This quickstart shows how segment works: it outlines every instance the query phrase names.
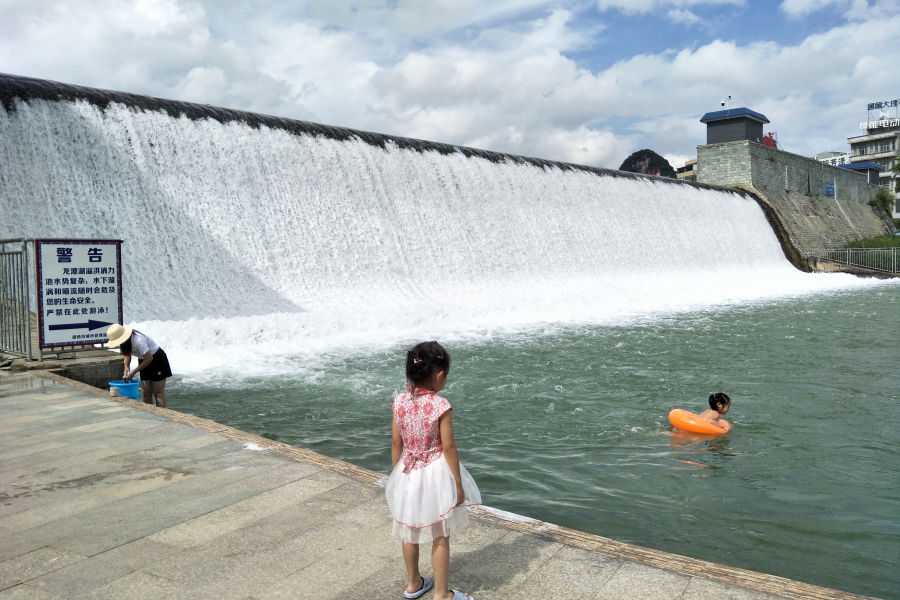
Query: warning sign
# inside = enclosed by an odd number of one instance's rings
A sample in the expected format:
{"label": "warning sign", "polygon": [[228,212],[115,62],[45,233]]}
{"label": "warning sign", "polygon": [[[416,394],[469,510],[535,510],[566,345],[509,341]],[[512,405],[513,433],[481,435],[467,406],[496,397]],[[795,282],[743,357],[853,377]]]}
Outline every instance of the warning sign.
{"label": "warning sign", "polygon": [[121,240],[35,240],[37,271],[37,298],[41,348],[103,343],[107,341],[106,328],[113,323],[122,323]]}

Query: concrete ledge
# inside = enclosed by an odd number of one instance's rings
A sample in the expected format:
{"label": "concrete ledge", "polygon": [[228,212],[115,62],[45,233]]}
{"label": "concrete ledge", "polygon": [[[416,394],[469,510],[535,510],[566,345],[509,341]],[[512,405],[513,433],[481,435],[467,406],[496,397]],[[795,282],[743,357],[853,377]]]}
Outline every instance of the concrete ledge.
{"label": "concrete ledge", "polygon": [[92,385],[99,388],[106,388],[109,381],[121,379],[123,368],[122,357],[117,353],[106,350],[99,349],[76,353],[61,352],[58,354],[67,358],[51,357],[50,353],[42,360],[27,361],[24,357],[0,352],[0,358],[12,360],[12,365],[6,368],[13,372],[48,370],[62,374],[70,379]]}
{"label": "concrete ledge", "polygon": [[886,272],[853,265],[848,265],[843,263],[822,258],[813,258],[805,259],[815,272],[836,272],[847,273],[863,277],[868,277],[882,279],[887,279],[900,278],[900,274],[894,274]]}
{"label": "concrete ledge", "polygon": [[[713,563],[629,544],[563,527],[488,507],[470,510],[476,519],[519,533],[554,542],[610,558],[620,559],[663,570],[678,575],[718,582],[726,585],[797,600],[865,600],[867,597],[795,581],[771,575]],[[163,409],[119,397],[109,397],[107,392],[83,383],[73,381],[53,372],[35,371],[32,375],[52,380],[93,395],[200,429],[243,444],[253,444],[268,451],[345,477],[368,486],[383,487],[387,477],[382,474],[306,450],[264,438],[208,420],[169,409]],[[724,597],[714,593],[712,597]]]}

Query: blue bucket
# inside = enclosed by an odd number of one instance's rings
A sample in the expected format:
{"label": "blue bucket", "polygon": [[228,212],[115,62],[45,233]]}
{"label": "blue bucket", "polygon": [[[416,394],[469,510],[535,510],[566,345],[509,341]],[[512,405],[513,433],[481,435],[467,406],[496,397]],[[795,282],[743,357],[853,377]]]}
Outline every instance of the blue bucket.
{"label": "blue bucket", "polygon": [[119,395],[128,397],[136,400],[139,395],[140,381],[134,382],[126,382],[120,380],[108,382],[110,387],[117,387],[119,390]]}

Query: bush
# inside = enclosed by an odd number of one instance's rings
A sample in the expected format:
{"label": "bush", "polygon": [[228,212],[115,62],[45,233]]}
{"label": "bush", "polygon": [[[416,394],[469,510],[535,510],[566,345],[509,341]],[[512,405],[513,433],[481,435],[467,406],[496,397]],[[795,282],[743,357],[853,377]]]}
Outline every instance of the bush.
{"label": "bush", "polygon": [[848,248],[881,248],[900,247],[900,237],[890,236],[885,236],[881,237],[863,239],[848,243],[845,247]]}
{"label": "bush", "polygon": [[892,216],[893,202],[894,204],[895,199],[892,193],[886,188],[878,186],[875,197],[869,201],[869,205],[876,208],[880,208],[887,212],[888,216]]}
{"label": "bush", "polygon": [[893,218],[895,229],[900,230],[900,218]]}

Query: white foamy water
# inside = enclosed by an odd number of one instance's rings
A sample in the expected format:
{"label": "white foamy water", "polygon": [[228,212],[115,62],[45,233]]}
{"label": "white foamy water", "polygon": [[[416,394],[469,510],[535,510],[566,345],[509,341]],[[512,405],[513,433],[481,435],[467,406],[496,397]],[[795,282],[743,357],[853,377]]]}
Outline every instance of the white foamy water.
{"label": "white foamy water", "polygon": [[112,104],[104,111],[87,102],[33,100],[8,113],[0,109],[0,162],[4,166],[0,236],[123,238],[125,320],[148,333],[167,350],[177,373],[203,378],[289,373],[326,355],[427,339],[456,340],[573,324],[615,324],[657,315],[804,295],[876,284],[845,275],[804,275],[789,264],[757,203],[736,194],[655,181],[629,179],[449,154],[376,147],[356,140],[341,141],[211,120],[194,121]]}

